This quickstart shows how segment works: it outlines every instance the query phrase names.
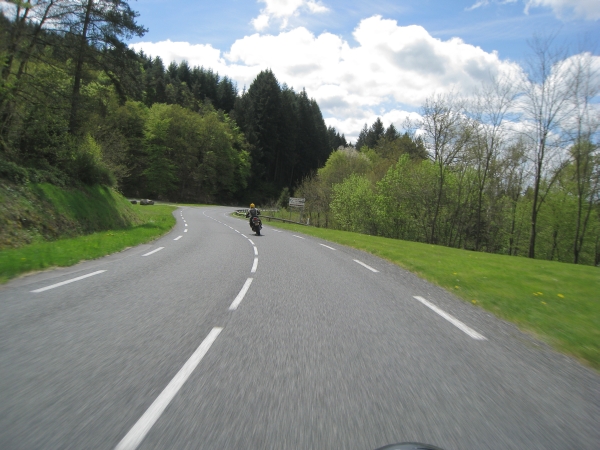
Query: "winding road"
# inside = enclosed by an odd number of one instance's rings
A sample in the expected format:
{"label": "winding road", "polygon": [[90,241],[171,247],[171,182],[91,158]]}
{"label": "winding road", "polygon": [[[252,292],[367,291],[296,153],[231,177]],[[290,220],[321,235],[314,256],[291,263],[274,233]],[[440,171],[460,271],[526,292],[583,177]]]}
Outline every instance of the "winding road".
{"label": "winding road", "polygon": [[148,245],[142,245],[108,257],[13,280],[0,289],[0,449],[372,449],[395,442],[422,441],[450,450],[474,449],[600,449],[600,378],[597,373],[554,351],[508,324],[376,256],[300,234],[265,226],[262,237],[251,235],[247,221],[231,217],[231,207],[184,207],[174,211],[178,223],[170,233]]}

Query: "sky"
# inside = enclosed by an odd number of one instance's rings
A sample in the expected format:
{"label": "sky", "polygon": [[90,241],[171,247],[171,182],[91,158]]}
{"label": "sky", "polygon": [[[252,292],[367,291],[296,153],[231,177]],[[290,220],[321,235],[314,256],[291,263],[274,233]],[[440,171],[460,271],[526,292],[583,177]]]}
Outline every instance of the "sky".
{"label": "sky", "polygon": [[249,86],[260,70],[271,69],[280,83],[299,91],[303,89],[318,102],[328,126],[333,126],[351,141],[355,141],[364,124],[371,125],[378,116],[386,126],[392,123],[401,129],[407,115],[417,119],[421,105],[430,96],[451,92],[470,96],[491,76],[505,76],[517,80],[531,53],[528,43],[535,36],[545,37],[555,35],[554,44],[570,48],[571,53],[591,52],[600,65],[600,0],[381,0],[372,2],[358,0],[180,0],[136,0],[129,4],[139,15],[137,21],[149,30],[144,36],[130,41],[130,46],[154,57],[159,55],[165,64],[187,60],[190,66],[203,66],[235,81],[240,92]]}

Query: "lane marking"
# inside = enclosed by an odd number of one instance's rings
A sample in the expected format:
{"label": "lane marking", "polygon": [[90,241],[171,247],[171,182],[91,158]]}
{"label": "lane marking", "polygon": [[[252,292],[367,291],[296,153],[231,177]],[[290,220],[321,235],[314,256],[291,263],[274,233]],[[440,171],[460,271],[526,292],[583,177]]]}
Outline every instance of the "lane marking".
{"label": "lane marking", "polygon": [[188,232],[188,229],[185,229],[184,232]]}
{"label": "lane marking", "polygon": [[376,273],[379,272],[379,271],[360,261],[355,259],[354,261],[371,271]]}
{"label": "lane marking", "polygon": [[334,248],[324,244],[320,244],[320,245],[332,250],[337,250]]}
{"label": "lane marking", "polygon": [[78,277],[61,282],[45,287],[31,291],[30,292],[34,293],[38,293],[68,284],[96,275],[107,271],[105,270],[101,270],[91,273]]}
{"label": "lane marking", "polygon": [[253,247],[254,249],[255,256],[258,256],[258,251],[256,246]]}
{"label": "lane marking", "polygon": [[249,242],[253,245],[255,245],[255,244],[252,240],[248,238]]}
{"label": "lane marking", "polygon": [[180,370],[147,410],[115,448],[115,450],[135,450],[161,415],[177,393],[206,354],[220,333],[224,329],[219,327],[215,327],[204,340]]}
{"label": "lane marking", "polygon": [[240,235],[248,239],[248,237],[246,235],[242,234]]}
{"label": "lane marking", "polygon": [[442,310],[422,297],[418,296],[414,296],[414,298],[438,314],[447,320],[458,328],[465,333],[474,339],[479,340],[487,340],[485,337],[469,327],[451,315]]}
{"label": "lane marking", "polygon": [[293,236],[301,239],[305,239],[306,238],[300,237],[302,236],[293,235]]}
{"label": "lane marking", "polygon": [[237,230],[233,230],[237,233],[239,234],[241,233]]}
{"label": "lane marking", "polygon": [[182,238],[181,234],[179,237],[178,235],[178,237],[174,239],[176,241]]}
{"label": "lane marking", "polygon": [[232,303],[229,308],[229,310],[236,310],[246,294],[253,280],[253,278],[248,278],[237,296]]}
{"label": "lane marking", "polygon": [[258,257],[255,257],[254,260],[253,265],[251,271],[251,273],[255,273],[257,269],[258,259]]}
{"label": "lane marking", "polygon": [[163,249],[164,249],[164,247],[160,247],[156,249],[141,256],[148,256],[153,254]]}
{"label": "lane marking", "polygon": [[185,227],[188,227],[188,225],[189,224],[185,223]]}

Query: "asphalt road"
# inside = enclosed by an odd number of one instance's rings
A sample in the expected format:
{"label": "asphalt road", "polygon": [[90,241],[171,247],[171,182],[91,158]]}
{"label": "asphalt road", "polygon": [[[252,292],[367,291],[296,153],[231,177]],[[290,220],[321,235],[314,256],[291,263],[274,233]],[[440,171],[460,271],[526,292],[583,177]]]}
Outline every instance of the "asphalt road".
{"label": "asphalt road", "polygon": [[0,449],[372,449],[399,441],[423,441],[448,449],[600,449],[600,376],[571,359],[556,353],[510,325],[379,258],[332,243],[266,226],[261,237],[251,235],[247,222],[229,216],[231,208],[184,208],[176,210],[177,224],[173,231],[159,240],[101,259],[14,280],[0,289]]}

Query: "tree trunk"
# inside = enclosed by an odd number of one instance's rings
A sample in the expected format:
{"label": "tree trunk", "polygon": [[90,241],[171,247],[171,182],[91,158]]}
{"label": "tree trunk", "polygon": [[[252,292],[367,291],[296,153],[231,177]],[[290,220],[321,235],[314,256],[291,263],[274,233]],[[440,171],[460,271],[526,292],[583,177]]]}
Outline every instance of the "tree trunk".
{"label": "tree trunk", "polygon": [[78,109],[80,92],[85,50],[87,43],[87,37],[88,27],[91,20],[91,13],[93,5],[93,0],[87,0],[86,10],[81,37],[80,41],[80,45],[77,57],[77,61],[74,76],[74,81],[72,95],[69,129],[72,134],[76,133],[78,126]]}

